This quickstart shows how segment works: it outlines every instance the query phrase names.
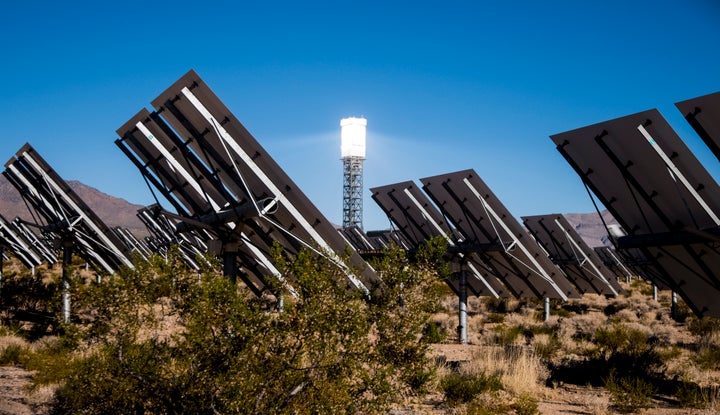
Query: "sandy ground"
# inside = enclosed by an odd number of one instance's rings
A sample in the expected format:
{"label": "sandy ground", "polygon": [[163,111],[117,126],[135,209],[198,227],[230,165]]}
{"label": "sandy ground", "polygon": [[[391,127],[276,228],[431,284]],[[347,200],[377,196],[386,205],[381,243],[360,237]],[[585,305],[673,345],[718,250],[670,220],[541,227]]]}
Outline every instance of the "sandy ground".
{"label": "sandy ground", "polygon": [[[33,393],[29,390],[32,374],[20,368],[9,366],[0,366],[0,415],[48,415],[48,405],[51,396],[49,392],[40,390]],[[609,394],[604,390],[596,388],[567,385],[554,389],[548,389],[539,403],[540,415],[609,415],[615,413],[609,409]],[[424,397],[417,402],[392,410],[388,415],[443,415],[451,413],[442,406],[442,396],[437,394]],[[716,411],[708,410],[671,408],[668,403],[656,399],[652,408],[639,412],[644,415],[706,415],[717,414]],[[447,345],[438,345],[434,347],[443,352],[449,360],[456,359],[462,360],[470,355],[473,346]]]}
{"label": "sandy ground", "polygon": [[25,415],[40,413],[33,410],[29,397],[28,387],[31,381],[31,373],[20,368],[8,366],[9,367],[0,367],[0,414]]}

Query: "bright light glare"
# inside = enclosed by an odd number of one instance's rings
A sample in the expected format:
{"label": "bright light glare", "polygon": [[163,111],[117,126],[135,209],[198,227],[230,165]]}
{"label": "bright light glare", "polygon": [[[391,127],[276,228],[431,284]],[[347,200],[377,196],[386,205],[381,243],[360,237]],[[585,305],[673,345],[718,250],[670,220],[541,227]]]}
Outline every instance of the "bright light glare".
{"label": "bright light glare", "polygon": [[351,117],[342,119],[340,123],[341,129],[341,158],[352,157],[359,157],[365,160],[366,152],[366,130],[367,120],[364,118]]}

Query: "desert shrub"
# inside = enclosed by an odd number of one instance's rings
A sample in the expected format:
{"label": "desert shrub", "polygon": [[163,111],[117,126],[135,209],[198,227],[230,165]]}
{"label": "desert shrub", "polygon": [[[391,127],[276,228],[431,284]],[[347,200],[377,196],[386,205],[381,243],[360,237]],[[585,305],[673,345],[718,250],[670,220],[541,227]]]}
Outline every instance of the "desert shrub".
{"label": "desert shrub", "polygon": [[33,379],[34,385],[43,385],[60,383],[73,373],[74,351],[77,346],[77,337],[71,332],[66,332],[65,335],[58,337],[46,337],[33,344],[33,347],[23,365],[27,369],[35,372]]}
{"label": "desert shrub", "polygon": [[505,314],[515,312],[519,310],[522,305],[518,300],[511,298],[500,298],[488,297],[484,299],[486,308],[490,312],[494,313]]}
{"label": "desert shrub", "polygon": [[[238,414],[383,413],[391,403],[412,391],[422,390],[434,378],[434,369],[427,359],[427,344],[419,340],[437,297],[428,294],[440,283],[429,269],[430,257],[417,256],[412,263],[398,250],[391,250],[373,267],[382,273],[384,286],[373,289],[371,297],[346,287],[346,275],[332,262],[305,251],[290,259],[276,247],[275,257],[278,269],[301,295],[297,298],[286,296],[284,310],[278,313],[267,300],[250,295],[211,268],[203,273],[201,283],[193,270],[187,270],[171,251],[168,260],[154,260],[80,289],[77,305],[87,309],[80,334],[93,347],[66,364],[69,372],[57,393],[56,412],[85,414],[114,413],[215,413]],[[178,322],[168,332],[167,319]],[[269,287],[281,295],[282,287]]]}
{"label": "desert shrub", "polygon": [[674,395],[680,405],[685,408],[706,408],[720,398],[720,391],[717,386],[703,387],[693,382],[683,380],[683,381],[678,382]]}
{"label": "desert shrub", "polygon": [[[644,296],[651,297],[653,294],[653,285],[646,281],[638,279],[630,283],[631,287],[638,289],[639,293]],[[627,296],[630,298],[631,294],[630,290],[628,290]]]}
{"label": "desert shrub", "polygon": [[609,304],[603,309],[603,312],[606,316],[610,317],[618,313],[618,312],[627,308],[629,304],[625,302],[620,302],[616,301]]}
{"label": "desert shrub", "polygon": [[515,411],[517,415],[535,415],[539,414],[538,403],[538,399],[528,393],[524,393],[519,396],[511,406]]}
{"label": "desert shrub", "polygon": [[605,387],[610,392],[611,398],[611,402],[618,411],[624,413],[634,413],[641,409],[650,407],[651,399],[655,389],[651,383],[640,377],[631,376],[629,377],[620,377],[616,376],[615,371],[611,371],[609,376],[605,380]]}
{"label": "desert shrub", "polygon": [[481,393],[492,391],[496,391],[502,389],[502,382],[498,376],[482,372],[480,373],[450,373],[441,379],[440,386],[445,396],[447,403],[452,406],[464,403],[470,402]]}
{"label": "desert shrub", "polygon": [[661,348],[655,348],[659,361],[665,363],[681,356],[684,349],[675,345],[671,347]]}
{"label": "desert shrub", "polygon": [[4,366],[13,365],[20,365],[24,363],[27,359],[28,355],[28,351],[27,347],[17,343],[13,343],[6,346],[0,353],[0,365]]}
{"label": "desert shrub", "polygon": [[694,355],[693,360],[697,365],[706,370],[716,370],[720,369],[720,346],[715,344],[710,344],[702,346],[698,352]]}
{"label": "desert shrub", "polygon": [[0,325],[0,337],[13,336],[17,335],[17,330],[7,325]]}
{"label": "desert shrub", "polygon": [[424,327],[422,333],[422,341],[426,343],[442,343],[447,337],[447,332],[444,328],[440,322],[430,321]]}
{"label": "desert shrub", "polygon": [[548,360],[555,356],[561,349],[562,345],[557,335],[553,334],[551,335],[537,336],[533,339],[538,339],[532,343],[534,352],[539,358],[544,360]]}
{"label": "desert shrub", "polygon": [[512,412],[513,409],[510,403],[511,400],[509,396],[502,394],[502,391],[498,391],[481,394],[470,402],[466,404],[459,413],[466,415],[504,415]]}
{"label": "desert shrub", "polygon": [[553,316],[561,317],[566,318],[570,316],[571,312],[568,310],[564,308],[551,308],[550,311],[550,315]]}
{"label": "desert shrub", "polygon": [[577,302],[572,302],[568,301],[570,302],[563,303],[561,307],[570,313],[581,314],[586,314],[590,308],[588,304],[581,303]]}
{"label": "desert shrub", "polygon": [[513,344],[520,336],[524,334],[524,328],[518,325],[512,326],[507,326],[503,324],[497,326],[492,329],[495,333],[495,342],[500,345]]}
{"label": "desert shrub", "polygon": [[559,365],[550,365],[553,380],[583,385],[588,384],[599,386],[614,372],[613,379],[643,378],[654,384],[661,384],[663,362],[660,355],[656,349],[657,343],[655,339],[639,329],[631,328],[621,324],[614,324],[609,327],[598,327],[593,338],[594,345],[585,351],[585,359],[580,361],[574,361]]}
{"label": "desert shrub", "polygon": [[700,318],[694,317],[687,320],[687,327],[690,332],[695,335],[700,336],[704,336],[709,335],[713,333],[720,332],[720,318],[712,317],[704,317]]}
{"label": "desert shrub", "polygon": [[[32,338],[36,338],[48,332],[51,328],[56,327],[61,308],[60,291],[60,277],[43,270],[38,270],[33,276],[28,270],[24,270],[20,273],[14,273],[8,276],[3,276],[2,283],[3,313],[3,324],[11,326],[17,325],[18,332],[22,332]],[[18,322],[28,322],[32,324],[22,325]]]}
{"label": "desert shrub", "polygon": [[680,323],[683,323],[690,318],[694,316],[693,312],[687,304],[680,298],[678,298],[677,308],[676,309],[676,313],[674,317],[674,320]]}
{"label": "desert shrub", "polygon": [[505,315],[500,313],[488,313],[486,317],[485,316],[485,321],[488,323],[503,323],[505,319]]}

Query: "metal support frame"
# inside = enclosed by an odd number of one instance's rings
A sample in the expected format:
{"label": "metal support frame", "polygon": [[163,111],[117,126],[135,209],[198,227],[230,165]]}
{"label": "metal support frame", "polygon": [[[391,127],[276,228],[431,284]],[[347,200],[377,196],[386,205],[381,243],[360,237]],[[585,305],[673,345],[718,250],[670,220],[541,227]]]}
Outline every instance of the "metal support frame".
{"label": "metal support frame", "polygon": [[[404,191],[405,195],[409,198],[419,211],[422,212],[423,216],[448,243],[449,247],[447,252],[457,252],[461,259],[465,259],[466,254],[473,252],[485,252],[491,250],[495,250],[500,251],[505,249],[501,244],[493,244],[485,245],[477,244],[472,246],[467,244],[460,246],[456,242],[449,234],[445,232],[440,224],[434,220],[432,215],[413,195],[407,188]],[[467,265],[472,271],[475,278],[482,282],[489,292],[495,298],[500,298],[499,294],[477,269],[472,262],[462,262]],[[467,287],[467,277],[465,277],[466,289]]]}
{"label": "metal support frame", "polygon": [[362,223],[363,219],[363,200],[362,196],[363,182],[363,158],[359,157],[346,157],[342,159],[343,161],[343,227],[346,228],[354,226],[363,229]]}
{"label": "metal support frame", "polygon": [[[478,190],[473,186],[467,178],[463,178],[463,183],[471,190],[473,194],[482,205],[486,212],[487,216],[495,231],[499,240],[504,241],[498,227],[504,231],[504,235],[512,240],[512,243],[508,244],[505,249],[506,254],[514,258],[536,275],[545,280],[555,291],[563,301],[567,301],[568,297],[546,271],[538,262],[522,241],[512,231],[494,209],[488,203],[482,196]],[[510,252],[517,247],[525,256],[530,263],[528,264]],[[495,222],[498,226],[496,228]]]}
{"label": "metal support frame", "polygon": [[694,187],[666,153],[662,150],[655,140],[648,132],[642,124],[637,127],[637,128],[662,160],[671,172],[674,179],[679,180],[686,189],[716,225],[716,226],[720,226],[720,218],[700,195]]}
{"label": "metal support frame", "polygon": [[629,284],[632,279],[632,273],[619,258],[615,254],[612,250],[608,250],[608,254],[612,257],[620,268],[621,269],[625,272],[625,282]]}
{"label": "metal support frame", "polygon": [[577,241],[572,237],[567,229],[566,230],[557,218],[553,221],[564,234],[572,249],[578,261],[578,265],[582,268],[587,269],[589,267],[592,274],[606,285],[612,292],[616,296],[620,293],[613,287],[603,274],[587,255]]}

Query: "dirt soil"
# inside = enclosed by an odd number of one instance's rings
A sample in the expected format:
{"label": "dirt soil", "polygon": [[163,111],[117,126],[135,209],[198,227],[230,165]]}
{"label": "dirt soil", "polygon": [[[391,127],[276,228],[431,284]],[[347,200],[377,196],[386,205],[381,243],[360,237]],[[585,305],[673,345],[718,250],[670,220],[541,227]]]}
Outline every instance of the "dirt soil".
{"label": "dirt soil", "polygon": [[[9,366],[0,366],[0,415],[48,415],[51,393],[31,392],[29,388],[33,374],[21,368]],[[609,415],[615,413],[607,409],[609,405],[609,395],[607,391],[597,388],[565,385],[554,389],[547,388],[546,392],[539,402],[539,412],[543,415]],[[417,401],[392,410],[388,415],[445,415],[451,413],[442,405],[443,397],[436,394],[423,397]],[[717,412],[709,410],[671,408],[669,403],[655,398],[653,407],[640,412],[645,415],[710,415]],[[443,354],[449,362],[468,360],[475,345],[434,345],[433,354]]]}
{"label": "dirt soil", "polygon": [[20,368],[9,366],[0,366],[0,415],[20,415],[47,414],[47,409],[43,405],[39,405],[31,396],[29,389],[32,377],[32,373]]}

